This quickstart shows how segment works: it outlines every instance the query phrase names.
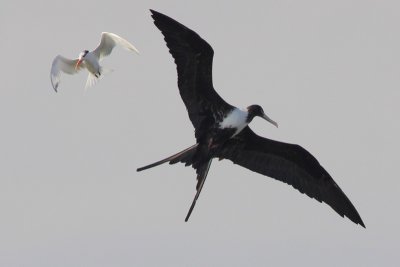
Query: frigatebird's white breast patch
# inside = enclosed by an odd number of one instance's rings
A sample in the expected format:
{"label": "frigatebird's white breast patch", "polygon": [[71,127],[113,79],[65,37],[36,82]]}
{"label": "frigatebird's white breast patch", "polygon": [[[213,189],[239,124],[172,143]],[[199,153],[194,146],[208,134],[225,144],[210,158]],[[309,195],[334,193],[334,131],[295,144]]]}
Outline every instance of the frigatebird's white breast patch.
{"label": "frigatebird's white breast patch", "polygon": [[243,128],[247,126],[248,122],[247,123],[248,112],[237,108],[235,108],[227,115],[219,125],[219,128],[223,129],[228,128],[235,128],[237,129],[234,135],[238,134]]}

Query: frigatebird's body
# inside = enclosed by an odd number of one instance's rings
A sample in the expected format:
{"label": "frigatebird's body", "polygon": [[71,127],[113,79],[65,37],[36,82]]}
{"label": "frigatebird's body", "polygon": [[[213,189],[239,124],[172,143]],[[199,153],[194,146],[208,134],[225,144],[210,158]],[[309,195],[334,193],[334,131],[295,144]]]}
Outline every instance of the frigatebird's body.
{"label": "frigatebird's body", "polygon": [[257,105],[252,105],[245,109],[241,110],[225,102],[214,90],[212,82],[212,70],[213,48],[195,32],[167,16],[155,11],[151,10],[155,25],[160,29],[177,66],[179,92],[186,107],[191,121],[195,129],[196,144],[168,158],[138,169],[140,171],[168,162],[172,164],[179,162],[190,165],[197,171],[197,192],[185,220],[188,220],[201,191],[213,158],[226,159],[258,173],[266,175],[291,185],[302,193],[328,204],[341,216],[346,216],[352,221],[365,227],[363,222],[353,205],[331,177],[313,156],[300,146],[275,141],[256,135],[248,126],[254,117],[259,116],[277,126],[275,122],[266,116],[262,108]]}

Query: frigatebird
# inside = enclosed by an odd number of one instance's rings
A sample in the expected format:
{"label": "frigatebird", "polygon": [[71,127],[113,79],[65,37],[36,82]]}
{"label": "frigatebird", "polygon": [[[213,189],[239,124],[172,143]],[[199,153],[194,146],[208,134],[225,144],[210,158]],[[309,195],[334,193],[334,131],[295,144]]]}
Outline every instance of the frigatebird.
{"label": "frigatebird", "polygon": [[138,169],[140,171],[154,167],[167,162],[174,164],[180,162],[195,169],[197,174],[196,194],[185,219],[188,220],[204,185],[213,158],[230,160],[234,163],[253,171],[276,179],[291,185],[299,191],[320,202],[324,202],[333,208],[339,215],[348,217],[351,221],[364,227],[366,227],[354,206],[328,173],[308,151],[298,145],[280,142],[261,137],[254,133],[248,125],[256,116],[260,117],[277,126],[277,123],[268,117],[259,105],[252,105],[244,109],[237,108],[224,101],[214,89],[212,81],[213,48],[195,32],[169,17],[154,10],[150,10],[156,26],[162,33],[177,66],[178,86],[181,97],[187,109],[189,117],[195,129],[196,144],[176,154],[154,163]]}

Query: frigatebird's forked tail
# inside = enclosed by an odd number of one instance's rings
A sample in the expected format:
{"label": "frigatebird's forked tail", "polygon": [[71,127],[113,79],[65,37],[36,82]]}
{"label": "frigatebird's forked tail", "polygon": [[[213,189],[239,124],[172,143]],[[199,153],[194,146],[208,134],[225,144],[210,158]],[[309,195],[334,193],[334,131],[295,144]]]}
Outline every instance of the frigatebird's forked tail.
{"label": "frigatebird's forked tail", "polygon": [[191,159],[195,152],[198,145],[199,144],[196,144],[192,146],[183,150],[182,151],[175,154],[162,160],[156,162],[137,169],[137,173],[138,172],[151,168],[155,167],[164,163],[169,162],[169,164],[174,164],[180,162],[185,163],[185,165],[190,165],[191,163]]}
{"label": "frigatebird's forked tail", "polygon": [[196,188],[197,192],[192,202],[191,206],[185,219],[185,222],[187,222],[192,212],[198,198],[200,194],[206,179],[212,160],[213,159],[209,159],[208,161],[199,167],[197,169],[197,175],[198,173],[197,179],[197,183]]}
{"label": "frigatebird's forked tail", "polygon": [[[183,163],[187,166],[192,164],[193,162],[192,160],[198,146],[198,144],[196,144],[175,154],[171,156],[156,162],[137,169],[138,172],[160,165],[164,163],[169,162],[169,164],[174,164],[179,162]],[[201,165],[195,167],[197,174],[197,183],[196,188],[197,192],[194,198],[187,215],[185,221],[187,222],[193,210],[197,200],[200,194],[207,176],[212,160],[212,158],[204,163],[200,164]]]}

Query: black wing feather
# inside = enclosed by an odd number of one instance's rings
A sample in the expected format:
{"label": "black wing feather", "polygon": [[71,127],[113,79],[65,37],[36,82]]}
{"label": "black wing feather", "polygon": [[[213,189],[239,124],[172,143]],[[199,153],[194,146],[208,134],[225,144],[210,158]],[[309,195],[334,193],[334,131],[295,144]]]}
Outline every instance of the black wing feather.
{"label": "black wing feather", "polygon": [[219,115],[224,111],[232,109],[232,106],[226,103],[216,92],[213,87],[212,78],[213,51],[212,47],[195,32],[169,17],[153,10],[151,10],[154,23],[162,33],[171,54],[175,60],[177,66],[178,80],[178,85],[181,97],[186,107],[191,121],[197,132],[206,119],[214,118]]}
{"label": "black wing feather", "polygon": [[256,172],[276,179],[291,185],[296,189],[312,198],[314,198],[320,202],[324,202],[333,208],[339,215],[348,217],[352,221],[365,227],[361,218],[354,206],[328,173],[310,153],[298,145],[283,143],[258,136],[248,127],[247,127],[234,138],[230,139],[216,154],[216,157],[228,159],[234,163]]}

